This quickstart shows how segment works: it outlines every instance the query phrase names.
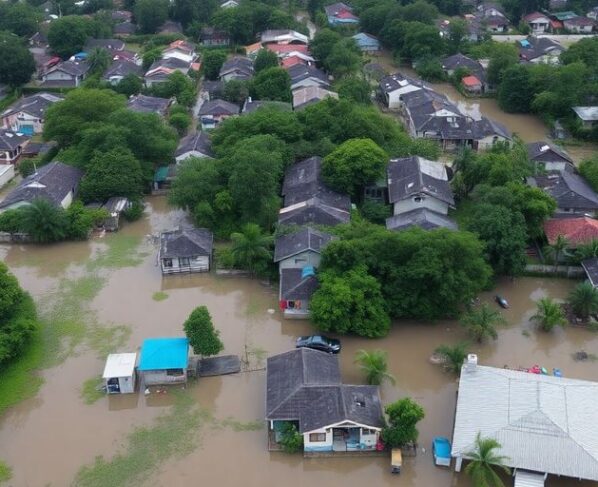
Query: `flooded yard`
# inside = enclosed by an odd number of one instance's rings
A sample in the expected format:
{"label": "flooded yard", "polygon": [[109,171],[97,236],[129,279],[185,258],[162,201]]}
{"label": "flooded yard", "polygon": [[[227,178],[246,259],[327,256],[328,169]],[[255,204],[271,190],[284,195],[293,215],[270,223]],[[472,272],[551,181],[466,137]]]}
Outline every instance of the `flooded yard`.
{"label": "flooded yard", "polygon": [[[175,226],[185,215],[168,207],[163,198],[149,198],[145,217],[115,234],[85,242],[45,246],[1,246],[0,255],[35,299],[46,324],[43,337],[50,345],[40,393],[9,410],[0,419],[0,458],[13,468],[13,478],[6,484],[17,487],[108,486],[257,485],[396,485],[426,487],[463,487],[471,485],[465,475],[434,467],[430,446],[433,435],[451,436],[457,385],[455,378],[427,360],[437,345],[456,343],[466,338],[455,322],[417,323],[397,322],[388,337],[376,341],[344,336],[340,358],[344,383],[363,383],[363,378],[353,361],[356,350],[380,348],[389,353],[389,370],[396,378],[396,386],[385,384],[381,391],[384,404],[408,395],[422,404],[427,415],[420,425],[420,449],[416,458],[407,458],[400,478],[389,473],[389,458],[353,458],[313,459],[267,452],[264,422],[265,375],[263,369],[266,356],[292,349],[296,336],[313,332],[310,322],[284,320],[277,308],[277,290],[255,280],[207,275],[162,277],[156,262],[156,247],[151,236]],[[185,390],[171,390],[166,394],[103,397],[89,406],[80,395],[84,383],[101,374],[106,353],[136,351],[144,338],[182,335],[182,324],[193,308],[206,304],[225,345],[225,354],[236,354],[247,360],[254,371],[231,376],[203,378],[190,383]],[[557,330],[552,334],[537,333],[529,323],[537,299],[545,295],[563,299],[575,283],[567,280],[526,278],[498,283],[499,290],[481,297],[488,302],[499,291],[512,305],[503,313],[509,324],[500,330],[496,343],[471,347],[479,356],[480,363],[490,365],[561,367],[565,376],[597,380],[598,362],[575,362],[571,354],[579,349],[598,354],[598,334],[582,329]],[[550,478],[548,487],[594,485],[571,480]],[[159,449],[147,446],[159,439]]]}

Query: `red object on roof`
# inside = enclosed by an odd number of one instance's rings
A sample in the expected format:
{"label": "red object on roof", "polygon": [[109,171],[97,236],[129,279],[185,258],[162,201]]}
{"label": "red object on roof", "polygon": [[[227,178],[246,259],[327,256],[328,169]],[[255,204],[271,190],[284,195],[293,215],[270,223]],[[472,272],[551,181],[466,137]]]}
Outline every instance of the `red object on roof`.
{"label": "red object on roof", "polygon": [[61,58],[59,57],[53,57],[44,63],[45,68],[46,67],[51,67],[55,65],[61,61]]}
{"label": "red object on roof", "polygon": [[570,246],[573,247],[591,242],[593,240],[598,240],[598,220],[588,217],[576,217],[572,218],[559,218],[547,220],[544,224],[544,230],[549,244],[552,245],[557,239],[560,234],[568,241]]}
{"label": "red object on roof", "polygon": [[474,75],[470,75],[463,78],[462,79],[462,83],[466,86],[471,87],[475,87],[481,85],[481,81],[475,76]]}
{"label": "red object on roof", "polygon": [[547,16],[539,12],[534,12],[525,16],[524,19],[526,22],[530,22],[539,19],[548,19]]}
{"label": "red object on roof", "polygon": [[358,18],[351,12],[347,10],[342,10],[336,14],[337,19],[338,18],[345,19],[351,19],[358,20]]}
{"label": "red object on roof", "polygon": [[295,51],[305,54],[308,54],[308,46],[301,44],[296,45],[292,44],[268,44],[267,49],[278,54],[282,54]]}
{"label": "red object on roof", "polygon": [[289,68],[295,65],[300,64],[307,64],[305,61],[297,56],[290,56],[284,59],[283,59],[281,64],[284,69]]}
{"label": "red object on roof", "polygon": [[561,29],[564,27],[562,22],[558,20],[550,20],[550,24],[553,29]]}

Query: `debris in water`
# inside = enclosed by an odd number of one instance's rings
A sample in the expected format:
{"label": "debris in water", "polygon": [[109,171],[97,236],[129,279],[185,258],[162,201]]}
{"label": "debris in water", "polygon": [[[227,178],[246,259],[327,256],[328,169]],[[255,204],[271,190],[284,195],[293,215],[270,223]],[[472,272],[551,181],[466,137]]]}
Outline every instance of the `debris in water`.
{"label": "debris in water", "polygon": [[150,394],[151,392],[149,388],[146,388],[144,392],[144,393],[146,396]]}
{"label": "debris in water", "polygon": [[579,350],[581,351],[578,351],[573,354],[574,360],[579,361],[584,361],[588,359],[589,358],[588,353],[583,350]]}
{"label": "debris in water", "polygon": [[272,315],[273,314],[275,313],[275,310],[271,308],[270,307],[267,311],[268,313]]}

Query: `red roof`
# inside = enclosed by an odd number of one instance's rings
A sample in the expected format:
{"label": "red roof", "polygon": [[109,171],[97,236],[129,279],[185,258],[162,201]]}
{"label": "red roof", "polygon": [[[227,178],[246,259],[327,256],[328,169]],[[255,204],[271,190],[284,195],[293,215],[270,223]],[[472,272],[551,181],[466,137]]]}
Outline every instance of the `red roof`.
{"label": "red roof", "polygon": [[526,22],[530,22],[539,19],[544,19],[549,20],[547,16],[539,12],[534,12],[525,16],[524,19]]}
{"label": "red roof", "polygon": [[561,29],[564,27],[562,22],[558,20],[550,20],[551,27],[554,29]]}
{"label": "red roof", "polygon": [[304,54],[308,54],[308,46],[300,44],[294,45],[296,44],[268,44],[267,49],[278,54],[286,53],[295,51],[300,52]]}
{"label": "red roof", "polygon": [[470,75],[463,78],[462,79],[462,83],[466,86],[473,87],[481,85],[481,81],[475,76],[474,75]]}
{"label": "red roof", "polygon": [[342,10],[336,14],[337,19],[338,18],[345,19],[352,19],[357,20],[358,18],[351,12],[347,10]]}
{"label": "red roof", "polygon": [[544,224],[544,230],[549,244],[553,245],[560,234],[567,239],[571,247],[575,247],[590,242],[595,239],[598,240],[598,220],[587,217],[575,217],[573,218],[560,218],[547,220]]}
{"label": "red roof", "polygon": [[290,56],[282,60],[282,64],[281,62],[283,68],[289,68],[295,65],[300,64],[307,64],[305,61],[297,56]]}

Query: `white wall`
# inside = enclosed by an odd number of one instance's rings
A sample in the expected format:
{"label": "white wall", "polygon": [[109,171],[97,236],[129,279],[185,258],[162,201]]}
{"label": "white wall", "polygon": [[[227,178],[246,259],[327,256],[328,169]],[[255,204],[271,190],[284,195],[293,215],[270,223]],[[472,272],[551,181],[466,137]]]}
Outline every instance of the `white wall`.
{"label": "white wall", "polygon": [[14,178],[15,174],[14,167],[13,165],[0,165],[0,188],[2,187]]}
{"label": "white wall", "polygon": [[393,215],[399,215],[415,209],[426,208],[439,213],[446,215],[448,214],[449,205],[448,204],[433,197],[425,195],[421,195],[421,201],[417,202],[415,200],[415,196],[398,201],[394,203],[394,208]]}
{"label": "white wall", "polygon": [[312,266],[318,268],[321,260],[321,256],[319,253],[309,250],[290,257],[279,262],[279,269],[298,268],[302,268],[306,266]]}
{"label": "white wall", "polygon": [[[329,430],[323,429],[312,431],[303,435],[304,439],[304,450],[332,450],[333,440],[333,435],[332,428],[327,429]],[[310,442],[309,437],[311,433],[326,433],[326,441],[322,442]]]}
{"label": "white wall", "polygon": [[61,204],[62,208],[67,209],[71,204],[73,200],[73,193],[71,190],[65,197],[62,201]]}
{"label": "white wall", "polygon": [[164,262],[165,259],[161,259],[162,272],[166,274],[172,273],[187,272],[205,272],[209,271],[210,265],[210,260],[209,256],[197,256],[190,259],[189,266],[181,266],[178,258],[172,258],[172,267],[165,267]]}
{"label": "white wall", "polygon": [[499,136],[497,136],[496,140],[495,138],[494,134],[493,136],[488,136],[483,138],[478,141],[478,150],[486,150],[492,148],[492,147],[495,143],[499,141],[502,142],[506,142],[504,141],[510,142],[509,140],[503,137]]}
{"label": "white wall", "polygon": [[183,375],[179,375],[175,376],[166,374],[168,373],[165,370],[159,371],[146,371],[142,372],[143,376],[143,381],[145,385],[157,385],[179,383],[183,383],[187,381],[187,373],[185,369]]}

